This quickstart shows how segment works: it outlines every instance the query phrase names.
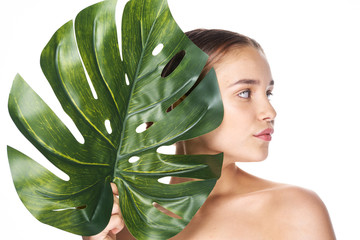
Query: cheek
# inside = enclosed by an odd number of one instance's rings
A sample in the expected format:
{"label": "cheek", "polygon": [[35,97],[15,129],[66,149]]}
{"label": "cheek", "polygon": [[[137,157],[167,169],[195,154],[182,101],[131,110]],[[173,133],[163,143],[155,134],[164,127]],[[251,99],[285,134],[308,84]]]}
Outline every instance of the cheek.
{"label": "cheek", "polygon": [[235,106],[228,104],[228,105],[224,110],[224,118],[222,123],[221,126],[225,132],[226,131],[230,136],[237,137],[233,140],[243,138],[244,136],[249,134],[252,130],[255,120],[253,111],[243,106],[239,106],[235,105]]}
{"label": "cheek", "polygon": [[205,144],[206,144],[212,149],[219,152],[228,152],[233,151],[244,145],[251,135],[252,124],[253,122],[250,118],[249,113],[246,114],[238,109],[232,109],[228,107],[224,112],[224,116],[223,120],[221,124],[218,128],[211,132],[203,136]]}
{"label": "cheek", "polygon": [[252,109],[246,109],[238,107],[231,107],[227,106],[224,110],[224,117],[223,121],[219,127],[213,131],[203,136],[203,142],[212,153],[219,153],[223,151],[229,162],[236,162],[240,161],[249,162],[262,161],[267,157],[268,149],[268,144],[260,141],[253,136],[259,129],[256,128],[256,118]]}

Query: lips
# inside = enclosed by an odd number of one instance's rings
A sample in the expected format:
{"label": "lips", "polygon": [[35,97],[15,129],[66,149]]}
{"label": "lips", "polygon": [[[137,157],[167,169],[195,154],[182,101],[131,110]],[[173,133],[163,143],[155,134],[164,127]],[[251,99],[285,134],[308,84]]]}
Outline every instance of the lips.
{"label": "lips", "polygon": [[272,137],[271,135],[273,134],[274,130],[275,129],[269,128],[266,129],[259,133],[253,136],[256,137],[265,141],[271,141]]}

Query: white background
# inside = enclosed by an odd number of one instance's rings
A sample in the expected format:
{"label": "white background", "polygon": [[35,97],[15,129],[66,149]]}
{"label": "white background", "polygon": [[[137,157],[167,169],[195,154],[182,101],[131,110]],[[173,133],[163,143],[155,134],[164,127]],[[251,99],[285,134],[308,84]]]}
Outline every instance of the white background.
{"label": "white background", "polygon": [[[360,37],[359,29],[360,19],[360,3],[356,0],[305,0],[301,1],[271,0],[168,0],[171,10],[177,22],[184,31],[196,28],[221,28],[239,32],[254,38],[261,43],[266,53],[272,69],[275,86],[274,96],[272,101],[278,113],[273,141],[268,159],[261,163],[243,163],[238,165],[253,174],[267,179],[301,186],[316,191],[328,208],[338,239],[360,239],[359,227],[360,207],[360,177],[359,170],[360,153],[360,79],[359,75]],[[1,119],[0,168],[1,187],[0,208],[0,238],[23,239],[78,239],[80,238],[40,223],[27,211],[17,196],[12,181],[6,155],[6,145],[11,145],[45,165],[51,167],[17,130],[7,112],[7,99],[15,73],[20,73],[25,79],[67,124],[71,123],[62,112],[40,69],[39,58],[42,49],[55,31],[63,24],[74,17],[78,11],[97,1],[94,0],[75,1],[71,0],[54,1],[37,0],[12,0],[2,4],[0,12],[0,65],[1,95],[0,103]]]}

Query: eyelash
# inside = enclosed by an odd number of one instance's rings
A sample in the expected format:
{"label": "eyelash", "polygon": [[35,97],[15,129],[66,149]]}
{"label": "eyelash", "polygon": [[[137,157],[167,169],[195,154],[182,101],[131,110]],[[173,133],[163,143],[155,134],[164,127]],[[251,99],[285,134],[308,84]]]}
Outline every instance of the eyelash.
{"label": "eyelash", "polygon": [[[245,89],[247,90],[242,91],[239,93],[238,94],[239,97],[242,98],[247,99],[251,97],[251,90],[249,89]],[[270,99],[273,95],[274,94],[270,91],[267,91],[266,96],[267,94],[268,99]],[[243,97],[240,95],[244,93],[248,93],[248,96],[247,97]]]}
{"label": "eyelash", "polygon": [[[238,94],[239,97],[242,98],[246,99],[250,97],[251,95],[251,91],[249,89],[245,89],[247,90],[242,91],[239,93]],[[248,93],[248,97],[244,97],[240,95],[244,93]]]}

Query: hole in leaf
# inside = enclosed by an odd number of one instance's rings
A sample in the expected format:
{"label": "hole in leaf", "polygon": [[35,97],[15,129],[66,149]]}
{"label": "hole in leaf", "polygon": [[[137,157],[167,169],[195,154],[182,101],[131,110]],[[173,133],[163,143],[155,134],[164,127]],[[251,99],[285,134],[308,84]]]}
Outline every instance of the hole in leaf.
{"label": "hole in leaf", "polygon": [[70,210],[79,210],[84,209],[88,206],[86,205],[81,205],[83,206],[75,207],[71,207],[60,209],[56,209],[52,211],[56,212]]}
{"label": "hole in leaf", "polygon": [[136,132],[139,133],[143,132],[147,129],[147,125],[148,124],[144,123],[140,125],[136,128]]}
{"label": "hole in leaf", "polygon": [[88,75],[87,71],[86,71],[84,67],[84,70],[87,80],[88,83],[91,91],[94,98],[94,99],[98,99],[98,97],[95,89],[93,84],[92,83],[92,82],[89,76]]}
{"label": "hole in leaf", "polygon": [[136,156],[131,156],[133,157],[129,158],[128,162],[129,160],[129,163],[134,163],[138,161],[139,161],[140,157]]}
{"label": "hole in leaf", "polygon": [[67,127],[74,137],[80,144],[84,144],[85,142],[85,140],[83,136],[79,130],[76,125],[70,117],[66,114],[61,116],[61,120]]}
{"label": "hole in leaf", "polygon": [[159,44],[153,49],[152,54],[154,56],[158,55],[162,50],[164,46],[161,42],[160,44]]}
{"label": "hole in leaf", "polygon": [[167,177],[163,177],[159,179],[158,178],[158,182],[164,184],[170,184],[171,177],[169,176],[165,176]]}
{"label": "hole in leaf", "polygon": [[182,219],[182,217],[163,207],[159,204],[155,202],[152,203],[152,204],[156,209],[165,214],[171,217],[179,219]]}
{"label": "hole in leaf", "polygon": [[161,154],[175,154],[176,147],[174,146],[176,145],[170,145],[166,146],[159,146],[161,147],[157,148],[157,152]]}
{"label": "hole in leaf", "polygon": [[69,181],[70,180],[70,176],[64,172],[57,168],[57,169],[56,171],[52,170],[51,172],[61,179],[65,181]]}
{"label": "hole in leaf", "polygon": [[168,176],[157,179],[159,180],[157,181],[164,184],[179,184],[194,181],[204,181],[204,179],[193,178],[181,177],[175,177]]}
{"label": "hole in leaf", "polygon": [[129,87],[130,84],[127,74],[125,74],[125,81],[126,85],[128,85]]}
{"label": "hole in leaf", "polygon": [[143,123],[137,127],[135,131],[138,133],[141,133],[145,131],[153,125],[153,122],[145,122],[147,123]]}
{"label": "hole in leaf", "polygon": [[181,97],[170,106],[166,111],[167,113],[173,110],[185,99],[188,94],[187,92],[186,94]]}
{"label": "hole in leaf", "polygon": [[[128,2],[130,0],[121,0],[123,1],[118,1],[116,5],[116,14],[115,16],[116,26],[122,26],[122,18],[125,6]],[[118,41],[119,50],[121,59],[123,59],[122,54],[122,31],[117,31]]]}
{"label": "hole in leaf", "polygon": [[[85,67],[84,63],[82,58],[80,57],[81,65],[82,63],[83,71],[84,73],[89,87],[91,91],[92,95],[94,99],[98,99],[98,97],[96,91],[92,82]],[[80,54],[79,48],[77,51],[79,56],[82,56]],[[75,37],[76,39],[76,36]]]}
{"label": "hole in leaf", "polygon": [[169,112],[176,108],[182,101],[184,101],[185,98],[191,94],[191,93],[196,87],[200,82],[202,78],[200,77],[202,76],[200,76],[192,87],[181,97],[170,106],[166,111],[167,112]]}
{"label": "hole in leaf", "polygon": [[[122,18],[125,7],[125,5],[130,1],[128,0],[124,0],[122,1],[118,1],[116,5],[116,14],[115,16],[116,26],[122,26]],[[117,33],[119,49],[121,59],[123,59],[122,54],[122,31],[116,31]]]}
{"label": "hole in leaf", "polygon": [[146,122],[146,129],[150,128],[153,124],[155,122]]}
{"label": "hole in leaf", "polygon": [[85,205],[81,206],[80,206],[75,209],[81,209],[79,210],[84,209],[88,206]]}
{"label": "hole in leaf", "polygon": [[104,122],[105,126],[105,127],[108,133],[111,134],[112,132],[111,124],[109,120],[105,120],[105,124]]}
{"label": "hole in leaf", "polygon": [[[70,176],[65,172],[52,163],[39,152],[39,151],[33,151],[29,156],[33,159],[35,160],[36,158],[36,162],[41,165],[57,177],[62,180],[66,182],[70,180]],[[34,150],[37,149],[32,145],[31,144],[31,148],[34,148]],[[20,160],[18,164],[22,164]]]}
{"label": "hole in leaf", "polygon": [[173,57],[167,64],[164,68],[161,74],[161,77],[164,78],[170,75],[179,65],[185,56],[185,52],[186,51],[182,50]]}
{"label": "hole in leaf", "polygon": [[[179,184],[192,181],[205,181],[202,179],[193,178],[181,177],[175,177],[167,176],[158,179],[158,182],[163,184]],[[170,182],[171,180],[171,183]]]}

